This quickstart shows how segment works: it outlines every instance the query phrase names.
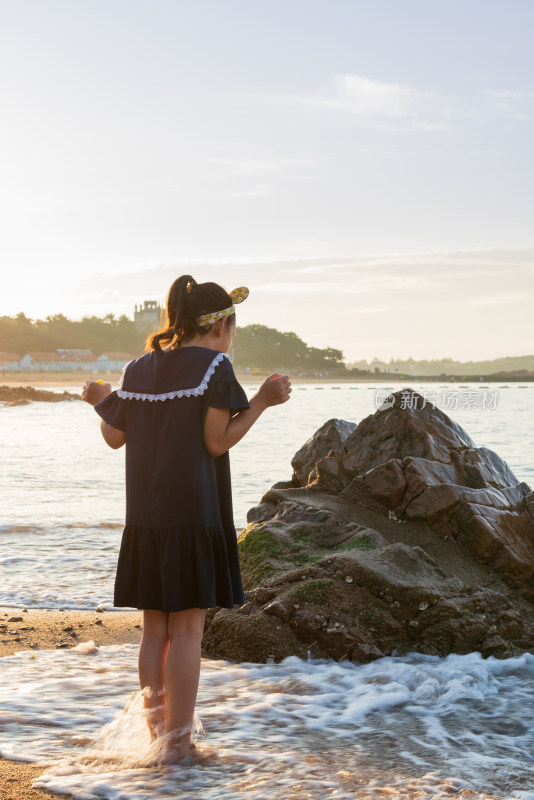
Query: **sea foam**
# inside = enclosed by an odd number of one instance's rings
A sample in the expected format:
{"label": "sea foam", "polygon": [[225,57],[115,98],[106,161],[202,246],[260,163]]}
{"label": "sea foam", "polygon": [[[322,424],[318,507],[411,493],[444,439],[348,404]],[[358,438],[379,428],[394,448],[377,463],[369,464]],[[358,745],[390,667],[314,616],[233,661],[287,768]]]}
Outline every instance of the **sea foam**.
{"label": "sea foam", "polygon": [[140,693],[137,689],[136,646],[124,645],[93,650],[24,652],[2,659],[0,751],[5,758],[22,758],[43,763],[45,770],[35,785],[54,791],[67,791],[80,798],[155,800],[176,796],[189,800],[228,800],[237,796],[247,800],[323,797],[337,800],[385,797],[425,800],[452,796],[534,799],[534,736],[531,729],[534,694],[534,654],[501,660],[474,653],[443,658],[418,654],[384,658],[366,665],[290,657],[277,664],[234,663],[203,658],[197,705],[196,749],[204,761],[165,766],[159,762],[158,745],[150,741]]}

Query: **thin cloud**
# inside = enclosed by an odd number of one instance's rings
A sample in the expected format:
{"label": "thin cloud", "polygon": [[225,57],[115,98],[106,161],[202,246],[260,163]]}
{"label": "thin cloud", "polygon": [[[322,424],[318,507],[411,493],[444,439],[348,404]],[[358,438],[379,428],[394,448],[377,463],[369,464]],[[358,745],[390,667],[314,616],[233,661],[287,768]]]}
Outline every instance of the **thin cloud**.
{"label": "thin cloud", "polygon": [[[196,181],[212,185],[227,184],[226,196],[239,198],[262,196],[274,193],[274,187],[267,183],[268,179],[281,182],[318,181],[325,162],[331,161],[333,157],[316,153],[301,155],[291,155],[258,153],[239,157],[217,157],[198,159]],[[255,185],[242,185],[254,178],[260,182]]]}
{"label": "thin cloud", "polygon": [[232,198],[241,199],[246,198],[246,199],[271,195],[275,190],[271,184],[261,184],[247,189],[230,191],[226,193],[226,196]]}
{"label": "thin cloud", "polygon": [[493,110],[515,120],[526,120],[532,118],[534,111],[534,90],[526,89],[487,89],[484,94],[489,98],[492,105]]}
{"label": "thin cloud", "polygon": [[434,90],[424,90],[403,83],[385,82],[355,74],[345,73],[333,73],[326,87],[314,93],[297,95],[291,94],[254,95],[250,98],[260,102],[270,102],[351,114],[363,124],[378,130],[397,132],[424,131],[432,132],[447,130],[450,126],[447,120],[455,113],[448,98]]}
{"label": "thin cloud", "polygon": [[485,307],[495,306],[499,306],[499,307],[508,303],[523,303],[525,300],[525,292],[515,292],[505,293],[499,292],[499,295],[484,295],[468,298],[465,299],[465,305]]}
{"label": "thin cloud", "polygon": [[324,161],[326,157],[320,154],[313,154],[306,156],[286,156],[278,154],[270,155],[256,155],[239,158],[218,158],[206,159],[207,164],[212,164],[221,171],[213,174],[218,177],[225,177],[229,175],[240,177],[245,177],[270,173],[286,172],[290,170],[308,169],[316,167],[319,161]]}
{"label": "thin cloud", "polygon": [[346,104],[356,113],[369,116],[405,117],[415,113],[419,103],[434,100],[437,96],[435,92],[431,92],[419,90],[405,84],[384,82],[353,74],[335,74],[334,78],[336,94],[340,101]]}
{"label": "thin cloud", "polygon": [[373,315],[378,313],[382,313],[397,310],[395,306],[369,306],[365,307],[360,307],[352,308],[349,312],[353,315]]}
{"label": "thin cloud", "polygon": [[297,294],[295,295],[308,294],[322,294],[332,292],[332,281],[322,281],[311,283],[295,282],[284,280],[284,282],[256,284],[253,290],[258,293],[267,294],[280,295],[281,291],[284,295]]}
{"label": "thin cloud", "polygon": [[182,184],[177,183],[169,180],[165,180],[157,180],[143,181],[138,184],[138,188],[142,190],[146,189],[150,191],[175,194],[182,194],[186,192],[186,187]]}
{"label": "thin cloud", "polygon": [[191,272],[200,280],[218,280],[218,275],[224,274],[226,283],[249,280],[251,289],[262,294],[277,293],[281,288],[286,295],[303,293],[312,294],[328,293],[341,287],[344,295],[357,293],[378,294],[390,290],[398,294],[405,289],[413,293],[417,289],[441,290],[444,285],[457,293],[459,285],[465,290],[470,284],[475,298],[481,294],[475,288],[481,286],[488,288],[488,281],[496,285],[496,305],[502,294],[503,281],[513,281],[524,288],[517,299],[526,298],[534,289],[534,249],[477,249],[476,250],[404,253],[389,253],[349,257],[313,257],[291,258],[282,256],[268,259],[192,259],[162,263],[139,270],[99,276],[100,289],[95,291],[95,277],[84,279],[67,288],[75,294],[80,294],[91,300],[105,290],[110,290],[137,302],[143,295],[164,293],[173,279],[183,272]]}

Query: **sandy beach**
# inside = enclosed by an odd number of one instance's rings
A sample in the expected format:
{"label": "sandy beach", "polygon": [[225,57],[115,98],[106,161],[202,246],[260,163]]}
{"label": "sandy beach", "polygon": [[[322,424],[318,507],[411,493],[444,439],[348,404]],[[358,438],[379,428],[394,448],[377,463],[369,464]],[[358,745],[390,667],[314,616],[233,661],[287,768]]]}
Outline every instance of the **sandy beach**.
{"label": "sandy beach", "polygon": [[0,608],[0,658],[24,650],[50,649],[76,646],[82,642],[93,641],[98,646],[104,645],[136,643],[140,641],[142,616],[141,612],[105,612],[66,610],[26,610],[7,608]]}
{"label": "sandy beach", "polygon": [[[6,608],[0,608],[0,657],[28,650],[75,647],[81,643],[93,640],[96,646],[138,643],[141,637],[141,626],[142,614],[138,612],[113,612],[42,610]],[[0,799],[5,800],[49,800],[53,798],[66,798],[70,795],[52,793],[32,788],[32,783],[44,770],[38,766],[0,759]]]}
{"label": "sandy beach", "polygon": [[[65,387],[82,386],[85,380],[100,378],[109,382],[112,386],[116,386],[122,373],[118,371],[103,375],[69,372],[22,372],[10,373],[6,371],[0,378],[0,384],[7,386],[33,386],[37,388],[54,387],[58,388]],[[385,381],[400,380],[399,376],[368,376],[363,378],[331,376],[316,377],[312,376],[301,377],[290,374],[291,383],[368,383],[375,380],[381,382]],[[270,375],[270,372],[253,374],[236,372],[236,377],[242,385],[257,385]]]}
{"label": "sandy beach", "polygon": [[37,766],[5,760],[0,758],[0,797],[4,800],[48,800],[62,798],[66,799],[72,797],[72,795],[52,793],[38,789],[32,788],[32,782],[42,774],[43,769]]}
{"label": "sandy beach", "polygon": [[[292,384],[331,384],[335,385],[352,384],[365,384],[389,387],[393,384],[409,386],[415,383],[443,384],[456,383],[474,383],[478,384],[482,381],[492,383],[531,383],[534,379],[532,375],[511,374],[495,375],[479,375],[423,376],[380,373],[376,374],[368,373],[361,376],[343,376],[339,375],[305,376],[289,375]],[[0,385],[11,387],[34,387],[38,389],[52,388],[57,389],[67,387],[81,387],[86,379],[103,379],[116,388],[122,373],[118,371],[103,375],[69,372],[21,372],[11,373],[6,371],[0,377]],[[237,379],[244,386],[257,386],[272,373],[268,371],[254,374],[236,372]]]}

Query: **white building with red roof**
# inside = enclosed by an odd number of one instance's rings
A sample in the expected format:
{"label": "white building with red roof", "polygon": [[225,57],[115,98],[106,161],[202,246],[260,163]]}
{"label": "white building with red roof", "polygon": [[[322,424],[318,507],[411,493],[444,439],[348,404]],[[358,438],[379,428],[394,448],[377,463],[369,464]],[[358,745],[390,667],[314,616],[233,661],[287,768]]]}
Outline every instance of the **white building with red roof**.
{"label": "white building with red roof", "polygon": [[60,348],[55,351],[30,351],[22,357],[12,353],[0,353],[0,370],[63,371],[106,372],[120,370],[135,357],[126,352],[107,352],[95,357],[91,350],[83,349],[74,349]]}
{"label": "white building with red roof", "polygon": [[6,352],[0,352],[0,370],[16,370],[20,369],[20,363],[21,359],[20,355],[14,353]]}
{"label": "white building with red roof", "polygon": [[49,371],[63,369],[61,358],[56,351],[33,351],[25,354],[20,361],[20,369],[24,370]]}
{"label": "white building with red roof", "polygon": [[97,367],[102,370],[122,370],[127,363],[134,359],[134,356],[126,352],[109,352],[109,351],[98,356],[96,360]]}

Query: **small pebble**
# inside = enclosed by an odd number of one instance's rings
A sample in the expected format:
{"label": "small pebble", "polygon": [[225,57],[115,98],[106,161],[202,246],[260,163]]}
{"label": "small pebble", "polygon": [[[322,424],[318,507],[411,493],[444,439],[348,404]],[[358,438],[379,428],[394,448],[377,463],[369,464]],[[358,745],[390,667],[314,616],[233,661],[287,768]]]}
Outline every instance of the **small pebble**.
{"label": "small pebble", "polygon": [[102,620],[98,619],[96,620],[95,621],[95,625],[103,625],[103,624]]}
{"label": "small pebble", "polygon": [[64,641],[60,641],[56,646],[56,648],[67,648],[68,646],[68,642]]}
{"label": "small pebble", "polygon": [[350,576],[346,576],[345,578],[345,582],[349,583],[349,584],[353,582],[353,578]]}
{"label": "small pebble", "polygon": [[23,618],[20,616],[13,616],[8,619],[8,622],[18,622],[23,621]]}
{"label": "small pebble", "polygon": [[419,610],[423,611],[427,609],[429,604],[428,603],[427,601],[422,601],[419,605]]}

